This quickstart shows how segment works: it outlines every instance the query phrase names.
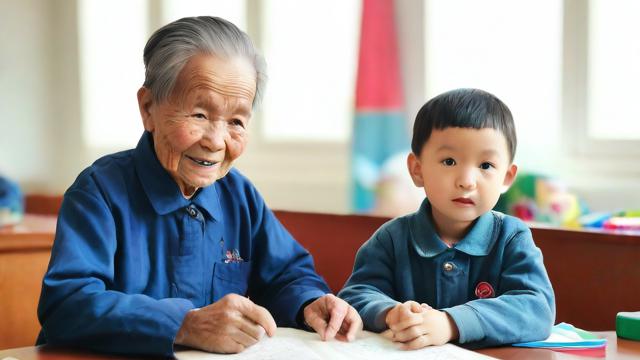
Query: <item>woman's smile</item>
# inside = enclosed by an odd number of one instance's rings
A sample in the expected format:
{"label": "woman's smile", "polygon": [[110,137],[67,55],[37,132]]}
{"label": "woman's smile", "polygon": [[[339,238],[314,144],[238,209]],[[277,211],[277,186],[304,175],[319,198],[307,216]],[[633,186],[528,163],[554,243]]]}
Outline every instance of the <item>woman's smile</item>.
{"label": "woman's smile", "polygon": [[187,155],[184,156],[188,158],[188,159],[197,164],[204,167],[211,167],[219,163],[219,162],[202,159],[194,157]]}

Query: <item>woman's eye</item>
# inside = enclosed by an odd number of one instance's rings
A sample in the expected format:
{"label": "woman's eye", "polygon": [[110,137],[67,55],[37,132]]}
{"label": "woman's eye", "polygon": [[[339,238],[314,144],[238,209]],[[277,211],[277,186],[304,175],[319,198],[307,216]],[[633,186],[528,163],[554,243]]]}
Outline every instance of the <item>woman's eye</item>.
{"label": "woman's eye", "polygon": [[484,170],[488,170],[494,167],[493,164],[492,164],[488,162],[485,162],[480,165],[480,168]]}
{"label": "woman's eye", "polygon": [[448,166],[452,166],[456,164],[455,160],[451,158],[448,158],[442,161],[442,163],[443,165]]}
{"label": "woman's eye", "polygon": [[242,120],[236,119],[232,119],[231,122],[232,125],[237,126],[244,128],[244,122]]}
{"label": "woman's eye", "polygon": [[196,113],[191,116],[199,119],[207,119],[206,115],[205,115],[201,113]]}

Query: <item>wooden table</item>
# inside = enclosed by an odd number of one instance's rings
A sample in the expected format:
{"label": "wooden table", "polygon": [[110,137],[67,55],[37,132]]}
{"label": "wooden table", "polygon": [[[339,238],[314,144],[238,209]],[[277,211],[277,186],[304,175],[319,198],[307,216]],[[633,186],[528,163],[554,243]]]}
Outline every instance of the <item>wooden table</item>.
{"label": "wooden table", "polygon": [[[57,348],[45,346],[33,346],[4,350],[0,350],[0,359],[7,357],[12,357],[21,360],[56,360],[60,359],[95,360],[134,359],[133,357],[115,356],[106,355],[62,348]],[[502,359],[533,360],[552,359],[557,360],[568,359],[581,359],[585,360],[598,358],[594,357],[578,356],[574,354],[566,352],[560,352],[544,349],[531,349],[511,347],[501,347],[476,350],[480,353]],[[617,338],[615,332],[609,331],[607,332],[594,332],[595,334],[608,339],[606,351],[600,358],[613,359],[640,359],[640,342],[622,339]],[[136,359],[142,359],[140,356]]]}
{"label": "wooden table", "polygon": [[567,352],[562,352],[543,349],[532,349],[513,347],[508,347],[490,348],[479,350],[477,352],[501,359],[524,359],[528,360],[557,359],[595,359],[600,358],[613,359],[640,359],[640,342],[618,338],[615,331],[607,331],[603,332],[591,332],[603,338],[608,338],[605,354],[594,353],[593,356],[580,356]]}
{"label": "wooden table", "polygon": [[0,227],[0,349],[31,345],[35,343],[36,336],[40,328],[37,318],[36,311],[39,298],[42,280],[48,264],[55,232],[56,216],[32,215],[26,215],[21,223],[11,226]]}

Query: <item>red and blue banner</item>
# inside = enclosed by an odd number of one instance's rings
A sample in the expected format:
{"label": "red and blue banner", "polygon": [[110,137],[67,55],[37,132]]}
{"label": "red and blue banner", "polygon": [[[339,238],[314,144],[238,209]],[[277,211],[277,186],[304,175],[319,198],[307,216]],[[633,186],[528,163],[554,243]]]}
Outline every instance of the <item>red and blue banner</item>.
{"label": "red and blue banner", "polygon": [[352,198],[353,210],[357,212],[371,212],[376,205],[376,197],[377,189],[385,162],[398,153],[406,154],[409,148],[409,139],[403,107],[404,103],[402,93],[393,4],[393,0],[363,0],[361,32],[356,91],[356,110],[353,133],[352,165],[353,185]]}

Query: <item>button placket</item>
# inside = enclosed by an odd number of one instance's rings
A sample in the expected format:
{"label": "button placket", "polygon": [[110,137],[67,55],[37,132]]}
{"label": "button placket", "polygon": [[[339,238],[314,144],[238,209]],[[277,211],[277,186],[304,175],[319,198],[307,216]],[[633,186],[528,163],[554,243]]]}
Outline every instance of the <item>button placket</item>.
{"label": "button placket", "polygon": [[453,270],[455,267],[455,266],[451,261],[450,263],[449,261],[444,263],[443,268],[445,272],[449,272]]}
{"label": "button placket", "polygon": [[195,218],[197,217],[198,213],[196,209],[194,207],[190,206],[186,209],[190,217]]}
{"label": "button placket", "polygon": [[185,210],[189,216],[193,219],[198,221],[204,223],[205,220],[204,215],[196,206],[192,204],[185,208]]}

